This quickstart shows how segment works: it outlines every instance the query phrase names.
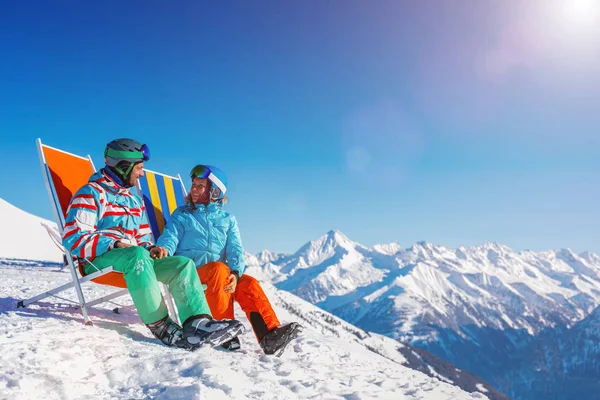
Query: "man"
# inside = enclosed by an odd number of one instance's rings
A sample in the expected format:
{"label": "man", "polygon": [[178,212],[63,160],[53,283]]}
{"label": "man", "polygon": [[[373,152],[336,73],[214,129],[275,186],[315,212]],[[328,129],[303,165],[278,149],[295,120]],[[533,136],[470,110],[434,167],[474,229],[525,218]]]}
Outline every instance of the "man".
{"label": "man", "polygon": [[[214,321],[193,263],[186,257],[168,257],[166,249],[151,244],[151,231],[145,215],[142,199],[129,191],[143,174],[143,162],[149,160],[149,148],[132,139],[116,139],[106,145],[105,154],[106,167],[91,176],[88,183],[78,190],[69,203],[63,237],[63,245],[84,264],[83,269],[86,274],[112,266],[114,270],[122,273],[141,320],[148,326],[154,336],[167,345],[194,351],[204,344],[217,346],[244,332],[244,326],[237,320]],[[170,320],[158,282],[167,284],[176,304],[183,327]]]}

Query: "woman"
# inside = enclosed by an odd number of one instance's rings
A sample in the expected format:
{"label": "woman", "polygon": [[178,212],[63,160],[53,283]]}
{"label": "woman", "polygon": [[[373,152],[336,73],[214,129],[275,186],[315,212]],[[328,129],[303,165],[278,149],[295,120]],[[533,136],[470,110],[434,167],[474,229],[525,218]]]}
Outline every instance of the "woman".
{"label": "woman", "polygon": [[[216,167],[208,165],[196,165],[191,172],[192,186],[185,205],[176,209],[156,245],[166,248],[169,255],[177,255],[191,258],[195,262],[200,280],[207,286],[205,294],[214,319],[233,319],[234,311],[233,300],[237,301],[249,320],[259,343],[265,354],[281,354],[288,343],[299,334],[300,324],[294,322],[282,326],[256,278],[244,274],[245,265],[244,254],[237,222],[234,216],[222,210],[222,206],[226,201],[227,180],[224,173]],[[237,337],[222,345],[227,349],[234,350],[241,348]]]}

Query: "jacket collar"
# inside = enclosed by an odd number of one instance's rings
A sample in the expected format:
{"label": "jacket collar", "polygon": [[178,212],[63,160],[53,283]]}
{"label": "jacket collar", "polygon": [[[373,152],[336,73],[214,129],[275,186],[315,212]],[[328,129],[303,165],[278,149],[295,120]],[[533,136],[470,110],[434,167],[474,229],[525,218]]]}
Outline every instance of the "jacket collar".
{"label": "jacket collar", "polygon": [[221,208],[220,204],[217,202],[212,202],[207,205],[203,204],[196,204],[194,209],[194,205],[190,203],[188,206],[189,207],[191,211],[193,211],[197,210],[203,212],[213,212]]}
{"label": "jacket collar", "polygon": [[112,174],[106,168],[102,168],[101,170],[97,172],[91,177],[89,181],[99,184],[111,192],[125,195],[129,193],[130,188],[126,188],[122,186],[121,181]]}

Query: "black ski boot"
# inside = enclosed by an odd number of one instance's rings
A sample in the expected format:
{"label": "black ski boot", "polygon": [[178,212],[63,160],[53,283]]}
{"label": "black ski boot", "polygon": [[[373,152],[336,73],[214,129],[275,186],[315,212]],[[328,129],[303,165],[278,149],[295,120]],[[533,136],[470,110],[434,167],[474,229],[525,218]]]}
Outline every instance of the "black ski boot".
{"label": "black ski boot", "polygon": [[243,324],[236,320],[230,320],[226,319],[220,320],[215,320],[208,315],[197,315],[189,318],[184,322],[183,327],[182,335],[189,345],[195,349],[205,345],[213,346],[218,346],[245,332],[245,328]]}
{"label": "black ski boot", "polygon": [[241,348],[241,344],[239,339],[240,338],[236,336],[230,340],[221,344],[220,346],[226,350],[231,351],[239,350]]}
{"label": "black ski boot", "polygon": [[260,341],[260,345],[266,355],[270,355],[274,354],[279,357],[284,352],[285,348],[293,339],[297,337],[301,330],[301,326],[296,321],[288,324],[280,326],[269,331]]}
{"label": "black ski boot", "polygon": [[244,333],[245,329],[243,325],[237,320],[229,320],[215,321],[208,315],[199,315],[188,318],[182,328],[177,324],[171,320],[168,316],[152,324],[146,324],[155,337],[167,345],[193,351],[205,345],[216,346],[231,339],[240,334]]}
{"label": "black ski boot", "polygon": [[167,316],[162,319],[154,323],[150,324],[146,324],[154,336],[167,346],[173,346],[182,348],[186,348],[185,343],[182,336],[182,328],[176,323],[169,318],[169,316]]}

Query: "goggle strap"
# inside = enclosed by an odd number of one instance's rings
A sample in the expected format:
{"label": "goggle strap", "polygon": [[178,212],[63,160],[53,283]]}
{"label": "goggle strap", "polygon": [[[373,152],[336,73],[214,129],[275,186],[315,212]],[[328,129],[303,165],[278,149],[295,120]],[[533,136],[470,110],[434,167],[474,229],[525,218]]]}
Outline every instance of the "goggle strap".
{"label": "goggle strap", "polygon": [[209,175],[208,179],[209,179],[220,189],[223,194],[225,194],[226,190],[226,186],[223,183],[216,175],[211,172]]}

